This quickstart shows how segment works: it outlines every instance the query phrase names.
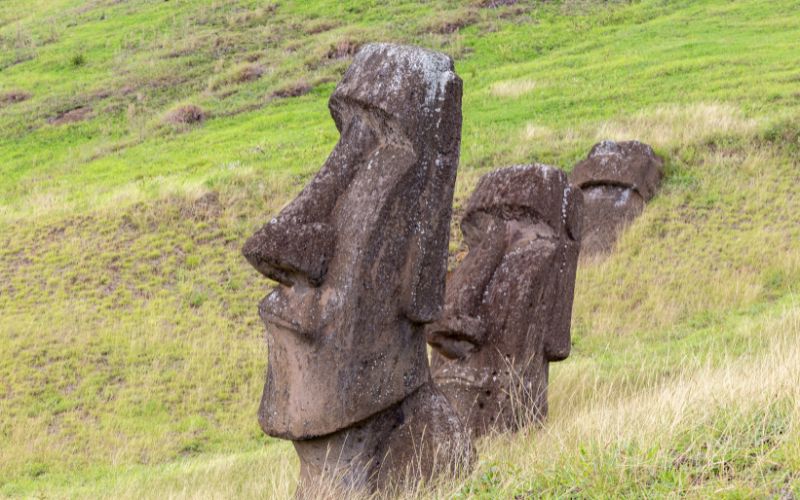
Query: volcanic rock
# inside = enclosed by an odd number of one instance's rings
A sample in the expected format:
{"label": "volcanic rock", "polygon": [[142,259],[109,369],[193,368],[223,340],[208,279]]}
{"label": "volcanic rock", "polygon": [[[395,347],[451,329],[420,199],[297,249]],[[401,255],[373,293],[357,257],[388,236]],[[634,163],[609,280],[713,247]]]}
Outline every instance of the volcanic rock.
{"label": "volcanic rock", "polygon": [[260,427],[269,435],[292,440],[301,460],[300,495],[312,490],[322,477],[333,478],[340,489],[375,490],[398,482],[431,476],[444,469],[462,469],[470,463],[473,451],[468,432],[444,396],[433,386],[427,361],[424,326],[439,316],[443,305],[451,207],[460,145],[462,84],[449,57],[413,47],[373,43],[362,48],[330,98],[329,107],[341,138],[316,176],[290,204],[246,241],[242,253],[257,270],[280,285],[260,303],[259,312],[267,327],[269,363],[259,414]]}
{"label": "volcanic rock", "polygon": [[568,183],[566,173],[551,167],[537,164],[511,167],[494,171],[482,177],[468,202],[460,225],[470,252],[448,278],[445,310],[442,318],[427,328],[428,341],[434,349],[431,364],[434,381],[448,397],[476,437],[494,431],[514,430],[525,424],[543,419],[547,413],[547,386],[549,362],[566,359],[570,351],[570,327],[576,270],[581,238],[582,192]]}
{"label": "volcanic rock", "polygon": [[612,250],[621,231],[643,212],[644,206],[655,194],[663,176],[663,159],[654,153],[651,147],[637,141],[620,142],[604,141],[593,146],[587,158],[575,166],[570,178],[571,182],[583,191],[585,207],[584,233],[582,247],[582,252],[587,255],[604,254]]}

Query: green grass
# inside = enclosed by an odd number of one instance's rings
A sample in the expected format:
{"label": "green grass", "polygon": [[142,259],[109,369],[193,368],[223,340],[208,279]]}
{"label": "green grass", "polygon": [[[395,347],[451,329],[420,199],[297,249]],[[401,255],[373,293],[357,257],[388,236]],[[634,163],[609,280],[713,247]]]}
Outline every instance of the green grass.
{"label": "green grass", "polygon": [[[15,90],[32,94],[26,101],[0,104],[0,455],[0,496],[284,497],[291,493],[298,464],[289,444],[262,435],[255,418],[267,356],[255,305],[270,287],[239,256],[244,239],[295,195],[320,166],[338,137],[325,102],[350,59],[332,57],[340,48],[376,39],[413,43],[451,53],[464,83],[464,123],[456,208],[460,207],[482,173],[508,164],[539,161],[569,169],[599,139],[641,139],[667,159],[665,185],[606,260],[582,260],[576,290],[571,358],[552,367],[550,421],[541,429],[483,440],[479,468],[466,479],[425,486],[409,496],[486,498],[525,495],[606,497],[670,495],[748,497],[800,495],[800,410],[798,404],[800,317],[800,200],[795,191],[800,174],[800,15],[793,0],[603,1],[524,2],[496,9],[481,8],[479,2],[356,2],[316,1],[267,3],[242,0],[92,2],[7,0],[0,7],[0,96]],[[202,107],[208,119],[192,126],[165,123],[166,113],[187,102]],[[52,120],[77,107],[92,108],[87,120],[57,126]],[[302,82],[310,87],[305,96],[278,98],[275,92]],[[241,82],[241,69],[254,64],[262,69],[261,78]],[[465,250],[454,224],[450,250],[460,256]]]}

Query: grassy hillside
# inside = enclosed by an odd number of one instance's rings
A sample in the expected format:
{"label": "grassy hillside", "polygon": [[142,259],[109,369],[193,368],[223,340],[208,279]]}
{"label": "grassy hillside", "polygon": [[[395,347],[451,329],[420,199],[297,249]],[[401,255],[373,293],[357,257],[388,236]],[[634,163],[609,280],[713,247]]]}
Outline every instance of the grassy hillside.
{"label": "grassy hillside", "polygon": [[[598,139],[639,139],[652,145],[667,161],[664,187],[607,259],[580,262],[573,320],[573,354],[551,369],[551,418],[543,428],[481,441],[479,466],[470,477],[422,487],[408,496],[474,498],[545,496],[588,497],[710,495],[792,498],[800,493],[800,196],[800,12],[794,0],[682,0],[520,2],[290,1],[6,0],[0,4],[0,482],[0,496],[285,497],[291,493],[298,466],[290,444],[263,436],[255,419],[267,356],[256,306],[269,287],[238,253],[244,239],[297,193],[321,165],[338,137],[325,102],[359,44],[373,40],[413,43],[450,53],[464,82],[464,128],[456,204],[458,209],[482,173],[508,164],[539,161],[569,169]],[[183,124],[179,114],[188,104],[200,107],[204,120]],[[465,251],[455,225],[450,244],[455,261]]]}

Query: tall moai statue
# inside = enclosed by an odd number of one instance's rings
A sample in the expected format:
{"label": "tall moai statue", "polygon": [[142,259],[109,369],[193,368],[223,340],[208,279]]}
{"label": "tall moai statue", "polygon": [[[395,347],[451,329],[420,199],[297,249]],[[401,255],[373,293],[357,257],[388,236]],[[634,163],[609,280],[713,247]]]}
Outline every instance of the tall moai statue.
{"label": "tall moai statue", "polygon": [[604,141],[593,146],[588,156],[574,167],[570,177],[571,182],[584,192],[585,214],[582,249],[583,254],[592,255],[608,253],[613,249],[619,234],[625,227],[643,212],[644,206],[655,194],[663,176],[663,159],[654,153],[651,147],[637,141],[618,142]]}
{"label": "tall moai statue", "polygon": [[443,318],[427,328],[428,341],[434,349],[431,364],[434,380],[454,405],[476,437],[494,431],[516,430],[520,425],[542,419],[547,413],[548,363],[565,359],[571,350],[570,325],[583,213],[581,191],[569,185],[565,172],[548,166],[536,164],[499,169],[482,177],[467,204],[460,228],[470,252],[448,278]]}
{"label": "tall moai statue", "polygon": [[426,352],[424,326],[439,316],[443,307],[452,198],[460,148],[462,83],[449,56],[412,47],[373,43],[362,48],[329,99],[329,108],[340,134],[339,141],[317,175],[292,202],[247,241],[242,252],[257,270],[280,285],[260,303],[259,312],[267,327],[268,371],[259,412],[260,427],[270,436],[292,440],[302,463],[298,496],[306,495],[323,480],[341,490],[373,490],[471,464],[473,449],[468,431],[446,398],[432,383]]}

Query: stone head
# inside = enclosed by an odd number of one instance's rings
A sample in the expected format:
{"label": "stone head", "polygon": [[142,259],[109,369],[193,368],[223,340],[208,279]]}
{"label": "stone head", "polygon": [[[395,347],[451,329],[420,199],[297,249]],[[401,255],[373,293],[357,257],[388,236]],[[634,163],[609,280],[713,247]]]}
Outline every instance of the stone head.
{"label": "stone head", "polygon": [[461,227],[469,253],[448,278],[444,317],[427,328],[428,341],[434,349],[431,365],[434,379],[475,432],[481,434],[494,427],[514,427],[513,404],[542,405],[537,398],[547,375],[547,362],[565,359],[570,352],[570,325],[576,266],[581,237],[582,197],[580,190],[572,187],[561,170],[538,164],[499,169],[482,177],[467,204]]}
{"label": "stone head", "polygon": [[279,284],[260,304],[259,311],[266,326],[270,362],[258,417],[266,434],[296,440],[333,433],[395,404],[429,380],[423,329],[442,309],[452,197],[459,152],[461,83],[448,57],[416,48],[375,43],[362,48],[330,98],[329,107],[341,137],[321,169],[296,198],[246,242],[242,252],[256,269]]}
{"label": "stone head", "polygon": [[583,245],[583,251],[588,254],[608,252],[613,248],[620,230],[643,212],[645,203],[654,196],[663,176],[663,160],[647,145],[637,141],[620,142],[604,141],[593,146],[587,158],[576,165],[570,177],[571,182],[583,191],[585,204],[585,215]]}

